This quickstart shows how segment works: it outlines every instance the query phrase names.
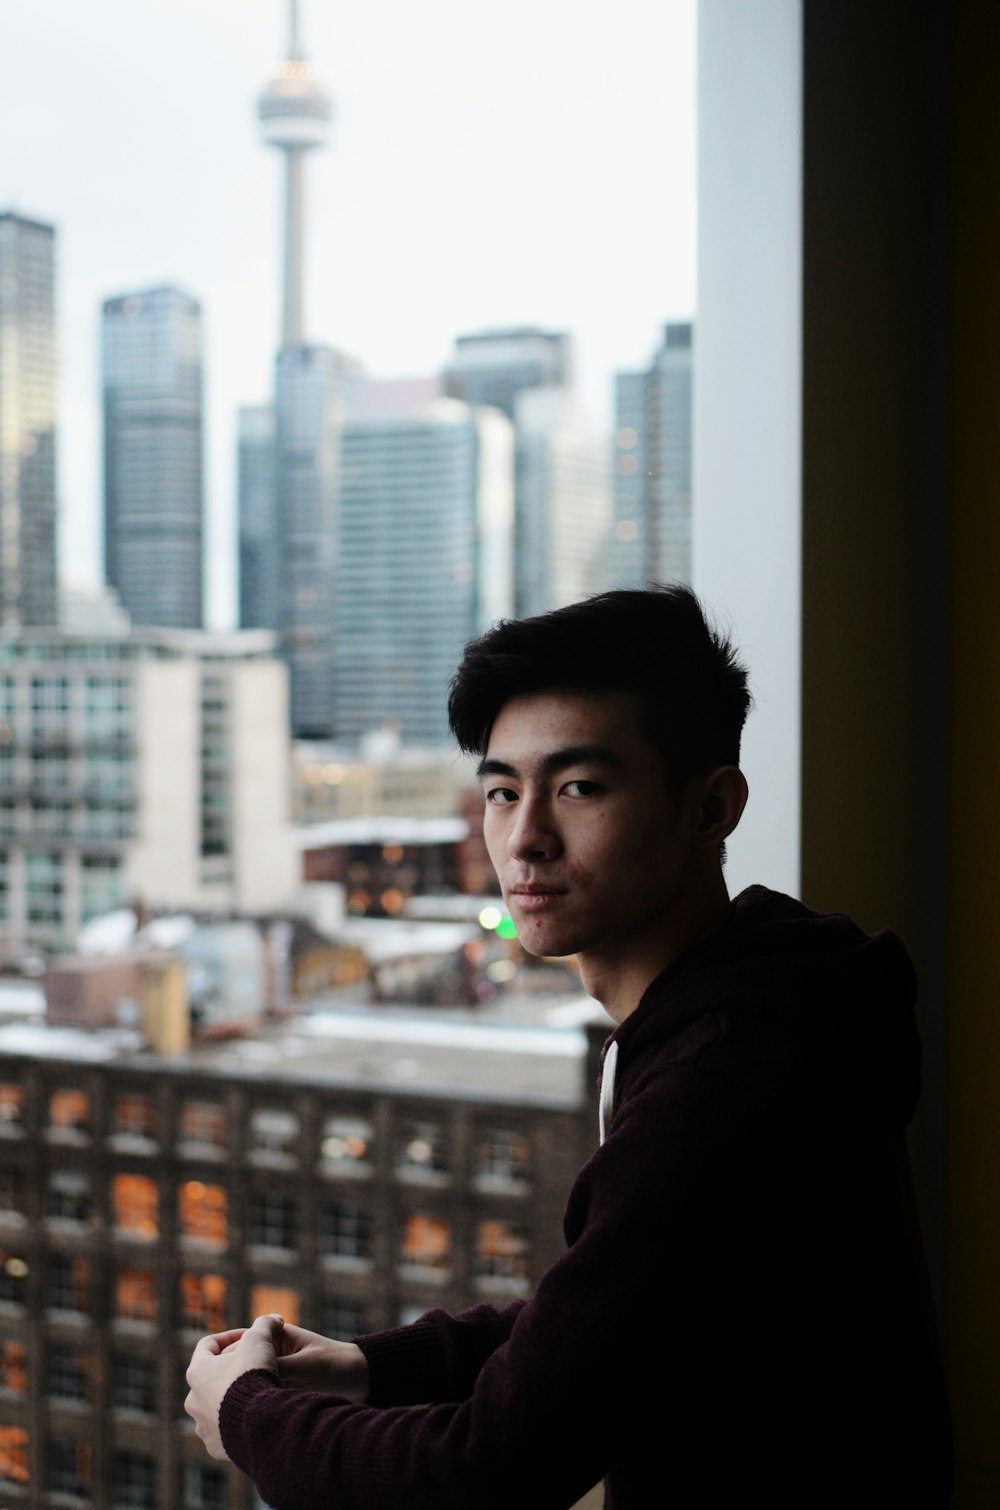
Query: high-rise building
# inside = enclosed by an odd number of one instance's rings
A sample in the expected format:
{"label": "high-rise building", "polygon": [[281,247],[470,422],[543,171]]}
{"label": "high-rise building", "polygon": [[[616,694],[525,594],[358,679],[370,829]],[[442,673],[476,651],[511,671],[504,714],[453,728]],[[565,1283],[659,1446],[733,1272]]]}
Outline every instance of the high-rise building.
{"label": "high-rise building", "polygon": [[272,405],[242,406],[238,412],[239,622],[243,629],[267,628],[275,630],[279,623],[279,547],[275,503],[275,413]]}
{"label": "high-rise building", "polygon": [[611,574],[615,584],[643,586],[649,581],[691,582],[691,450],[692,326],[689,321],[666,324],[661,345],[647,371],[617,374],[613,477],[614,531],[611,555]]}
{"label": "high-rise building", "polygon": [[0,633],[0,954],[7,958],[68,945],[88,918],[132,900],[190,908],[261,910],[288,905],[296,884],[288,799],[287,675],[268,634],[220,635],[127,628],[116,633],[69,635],[51,628]]}
{"label": "high-rise building", "polygon": [[474,410],[459,401],[440,398],[387,413],[370,412],[346,423],[343,433],[339,539],[334,634],[334,720],[336,737],[355,740],[388,721],[397,725],[406,744],[443,745],[448,741],[446,706],[448,683],[467,640],[511,609],[512,432],[508,420],[493,409]]}
{"label": "high-rise building", "polygon": [[174,287],[159,287],[105,300],[103,311],[105,574],[135,624],[176,628],[199,628],[203,617],[202,571],[203,533],[201,312],[197,301]]}
{"label": "high-rise building", "polygon": [[54,228],[9,212],[0,214],[0,624],[7,626],[55,624],[57,616],[56,573],[56,441],[57,365],[55,319]]}
{"label": "high-rise building", "polygon": [[498,407],[515,425],[515,486],[513,564],[513,612],[518,616],[528,616],[565,604],[604,584],[600,577],[598,557],[606,537],[610,512],[606,457],[575,406],[572,388],[572,345],[570,335],[527,327],[483,332],[459,337],[444,373],[445,392],[474,406]]}

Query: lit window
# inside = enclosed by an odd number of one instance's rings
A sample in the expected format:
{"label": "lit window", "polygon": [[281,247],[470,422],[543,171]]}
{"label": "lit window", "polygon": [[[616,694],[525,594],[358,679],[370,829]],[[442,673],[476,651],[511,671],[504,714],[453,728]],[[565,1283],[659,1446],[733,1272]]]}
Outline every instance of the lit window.
{"label": "lit window", "polygon": [[220,1275],[186,1272],[181,1275],[181,1301],[183,1326],[206,1333],[225,1330],[226,1282]]}
{"label": "lit window", "polygon": [[297,1239],[297,1221],[295,1204],[292,1198],[271,1192],[264,1192],[251,1197],[248,1212],[248,1240],[251,1245],[287,1250],[295,1248]]}
{"label": "lit window", "polygon": [[324,1202],[320,1212],[320,1250],[324,1257],[367,1265],[371,1257],[371,1220],[368,1211],[354,1202]]}
{"label": "lit window", "polygon": [[50,1438],[47,1445],[45,1469],[46,1482],[49,1493],[70,1495],[79,1499],[90,1499],[92,1492],[92,1458],[90,1444],[68,1439]]}
{"label": "lit window", "polygon": [[180,1138],[182,1142],[202,1148],[220,1150],[226,1147],[226,1118],[222,1105],[216,1102],[198,1102],[186,1102],[181,1109],[180,1126]]}
{"label": "lit window", "polygon": [[24,1100],[24,1092],[22,1087],[15,1083],[2,1083],[0,1087],[0,1134],[6,1131],[20,1130],[23,1126]]}
{"label": "lit window", "polygon": [[528,1277],[528,1241],[524,1230],[520,1225],[497,1219],[478,1222],[476,1238],[475,1275],[477,1279],[501,1281],[505,1287],[511,1286],[519,1289],[526,1285]]}
{"label": "lit window", "polygon": [[112,1404],[115,1408],[150,1415],[156,1412],[156,1359],[120,1354],[113,1357],[111,1373]]}
{"label": "lit window", "polygon": [[26,1366],[27,1353],[24,1344],[18,1340],[10,1338],[0,1338],[0,1393],[16,1396],[24,1395],[27,1387]]}
{"label": "lit window", "polygon": [[154,1137],[155,1118],[153,1102],[149,1097],[131,1093],[123,1093],[116,1097],[114,1108],[114,1133],[150,1141]]}
{"label": "lit window", "polygon": [[297,1292],[292,1288],[269,1285],[254,1285],[251,1290],[251,1315],[277,1314],[282,1316],[284,1320],[294,1324],[299,1323],[299,1300]]}
{"label": "lit window", "polygon": [[85,1258],[69,1255],[51,1255],[47,1261],[45,1277],[45,1303],[49,1309],[86,1314],[89,1308],[90,1264]]}
{"label": "lit window", "polygon": [[508,1129],[491,1127],[482,1130],[476,1144],[474,1172],[477,1185],[484,1189],[507,1189],[513,1186],[525,1186],[530,1177],[531,1147],[528,1138],[521,1133]]}
{"label": "lit window", "polygon": [[26,1431],[20,1427],[0,1425],[0,1482],[11,1484],[28,1484],[28,1436]]}
{"label": "lit window", "polygon": [[224,1187],[195,1180],[182,1182],[178,1192],[178,1203],[182,1237],[217,1247],[225,1246],[227,1239],[227,1196]]}
{"label": "lit window", "polygon": [[446,1176],[448,1168],[448,1156],[446,1136],[442,1125],[435,1123],[414,1122],[403,1125],[397,1147],[397,1172],[404,1178],[435,1183],[441,1182]]}
{"label": "lit window", "polygon": [[405,1216],[401,1235],[399,1256],[402,1267],[443,1274],[449,1268],[451,1249],[451,1223],[445,1219],[422,1212],[413,1212]]}
{"label": "lit window", "polygon": [[282,1160],[296,1155],[300,1125],[298,1119],[294,1114],[275,1108],[262,1108],[253,1112],[250,1119],[249,1146],[251,1153],[262,1155],[278,1155]]}
{"label": "lit window", "polygon": [[112,1498],[115,1505],[126,1510],[155,1510],[155,1461],[144,1454],[125,1451],[114,1454],[112,1480]]}
{"label": "lit window", "polygon": [[119,1319],[155,1323],[157,1316],[157,1282],[155,1274],[150,1270],[123,1267],[118,1270],[115,1288],[115,1314]]}
{"label": "lit window", "polygon": [[46,1215],[51,1218],[78,1223],[88,1223],[91,1216],[91,1185],[89,1176],[80,1171],[66,1170],[56,1170],[51,1173],[48,1179],[46,1191]]}
{"label": "lit window", "polygon": [[24,1304],[26,1281],[29,1271],[28,1263],[19,1255],[0,1250],[0,1302],[15,1305]]}
{"label": "lit window", "polygon": [[64,1088],[52,1092],[49,1101],[49,1127],[53,1130],[59,1132],[81,1133],[87,1131],[89,1122],[89,1098],[85,1092],[75,1089]]}
{"label": "lit window", "polygon": [[355,1175],[369,1172],[374,1140],[374,1131],[370,1122],[361,1118],[333,1117],[325,1121],[320,1147],[321,1162],[324,1173]]}
{"label": "lit window", "polygon": [[159,1232],[158,1211],[158,1194],[155,1182],[147,1176],[128,1174],[116,1174],[112,1180],[112,1211],[114,1228],[120,1233],[145,1239],[157,1238]]}
{"label": "lit window", "polygon": [[45,1389],[48,1396],[62,1400],[85,1401],[90,1398],[91,1366],[90,1354],[81,1349],[50,1342],[45,1351]]}

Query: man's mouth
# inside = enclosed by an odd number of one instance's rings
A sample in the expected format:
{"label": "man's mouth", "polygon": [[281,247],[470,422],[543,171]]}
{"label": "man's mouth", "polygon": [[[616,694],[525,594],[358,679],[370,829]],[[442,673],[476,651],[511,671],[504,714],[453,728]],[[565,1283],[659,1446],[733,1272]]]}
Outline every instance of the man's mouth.
{"label": "man's mouth", "polygon": [[566,889],[543,883],[523,883],[512,888],[510,893],[511,899],[516,898],[519,909],[523,912],[533,912],[542,910],[548,905],[566,894]]}

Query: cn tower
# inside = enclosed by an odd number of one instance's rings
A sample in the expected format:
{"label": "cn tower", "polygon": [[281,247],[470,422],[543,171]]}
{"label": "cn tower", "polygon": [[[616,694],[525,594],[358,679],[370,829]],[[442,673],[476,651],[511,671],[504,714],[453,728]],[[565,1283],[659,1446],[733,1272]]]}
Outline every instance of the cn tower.
{"label": "cn tower", "polygon": [[307,151],[325,144],[332,111],[330,98],[304,56],[300,40],[298,0],[289,0],[289,41],[287,58],[273,73],[257,104],[264,140],[285,154],[285,201],[282,348],[301,346],[305,339],[303,309],[304,259],[304,157]]}

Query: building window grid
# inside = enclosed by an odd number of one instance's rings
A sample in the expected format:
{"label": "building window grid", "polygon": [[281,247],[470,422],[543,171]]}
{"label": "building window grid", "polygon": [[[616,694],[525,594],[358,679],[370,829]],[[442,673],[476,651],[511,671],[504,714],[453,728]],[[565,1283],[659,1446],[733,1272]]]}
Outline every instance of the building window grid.
{"label": "building window grid", "polygon": [[0,1394],[16,1397],[25,1395],[27,1388],[27,1350],[25,1344],[17,1338],[0,1337]]}
{"label": "building window grid", "polygon": [[293,1198],[272,1192],[259,1192],[251,1197],[248,1212],[248,1241],[251,1246],[264,1247],[288,1251],[294,1250],[297,1242],[297,1218],[296,1205]]}
{"label": "building window grid", "polygon": [[372,1218],[367,1208],[352,1202],[335,1201],[323,1203],[320,1210],[320,1247],[324,1258],[368,1265],[372,1256]]}
{"label": "building window grid", "polygon": [[184,1103],[181,1109],[179,1134],[182,1144],[219,1151],[225,1149],[227,1142],[227,1120],[225,1110],[221,1104],[216,1102],[189,1101]]}
{"label": "building window grid", "polygon": [[80,1224],[89,1223],[92,1213],[91,1177],[82,1171],[72,1170],[54,1170],[49,1176],[46,1189],[46,1215],[50,1218]]}
{"label": "building window grid", "polygon": [[158,1285],[156,1274],[151,1270],[123,1266],[118,1269],[116,1277],[114,1307],[116,1316],[119,1320],[146,1323],[155,1323],[157,1318]]}
{"label": "building window grid", "polygon": [[89,1500],[92,1492],[92,1452],[90,1444],[71,1439],[50,1438],[47,1444],[46,1461],[46,1483],[50,1493],[70,1496],[80,1500]]}
{"label": "building window grid", "polygon": [[45,1351],[45,1393],[51,1398],[65,1401],[86,1402],[91,1398],[91,1358],[89,1353],[82,1349],[50,1342]]}
{"label": "building window grid", "polygon": [[112,1504],[122,1510],[155,1510],[155,1461],[146,1455],[129,1451],[119,1451],[114,1454],[112,1478]]}
{"label": "building window grid", "polygon": [[400,1129],[397,1145],[396,1171],[402,1179],[440,1183],[447,1179],[449,1168],[449,1151],[447,1135],[444,1126],[438,1123],[425,1121],[411,1121],[403,1124]]}
{"label": "building window grid", "polygon": [[126,1354],[117,1354],[113,1357],[111,1374],[112,1402],[115,1408],[145,1415],[156,1414],[156,1380],[157,1364],[156,1359]]}
{"label": "building window grid", "polygon": [[91,1272],[89,1260],[77,1255],[52,1254],[48,1258],[45,1274],[46,1285],[45,1292],[46,1305],[48,1309],[85,1315],[89,1313]]}

